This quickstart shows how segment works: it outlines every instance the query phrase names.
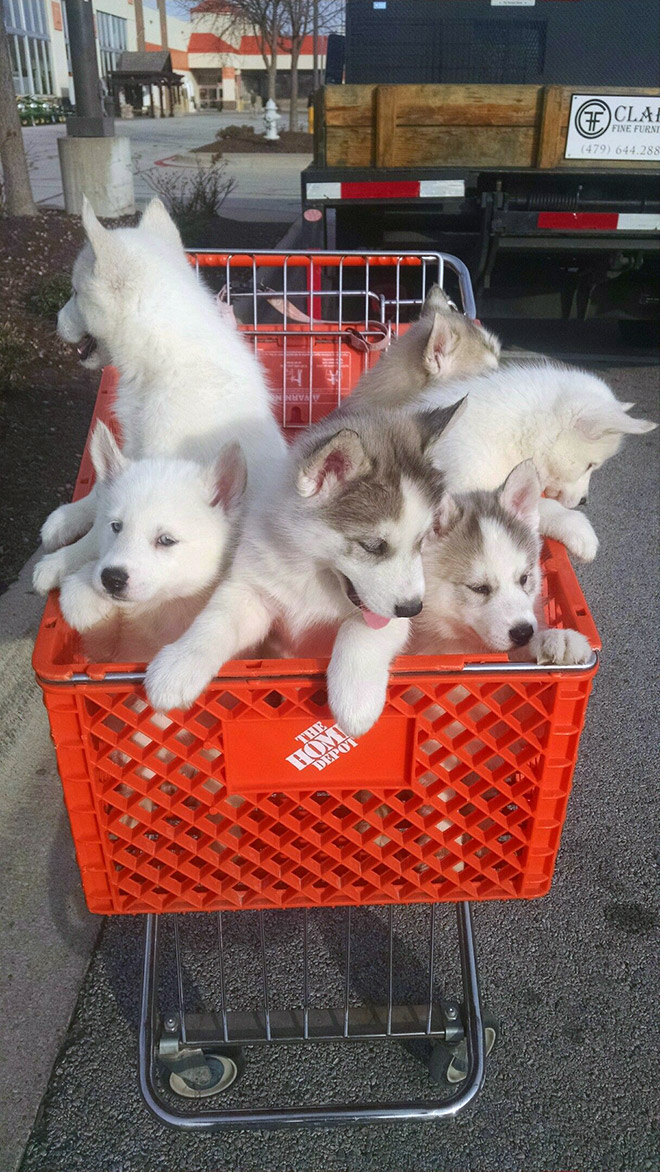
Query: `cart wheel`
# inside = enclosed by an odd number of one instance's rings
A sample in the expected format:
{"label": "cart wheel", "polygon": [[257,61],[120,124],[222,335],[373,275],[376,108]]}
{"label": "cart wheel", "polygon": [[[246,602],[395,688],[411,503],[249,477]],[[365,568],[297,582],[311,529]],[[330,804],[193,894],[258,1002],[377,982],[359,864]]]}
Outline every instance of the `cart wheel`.
{"label": "cart wheel", "polygon": [[[463,1040],[453,1045],[440,1041],[434,1042],[428,1064],[430,1079],[439,1084],[447,1083],[454,1086],[464,1080],[467,1074],[467,1042]],[[495,1046],[499,1032],[499,1024],[490,1013],[483,1014],[486,1056],[490,1055]]]}
{"label": "cart wheel", "polygon": [[221,1051],[203,1054],[213,1079],[208,1085],[200,1086],[180,1074],[172,1072],[169,1079],[170,1089],[179,1096],[190,1099],[206,1098],[226,1091],[240,1079],[245,1069],[244,1050],[240,1047],[227,1047]]}

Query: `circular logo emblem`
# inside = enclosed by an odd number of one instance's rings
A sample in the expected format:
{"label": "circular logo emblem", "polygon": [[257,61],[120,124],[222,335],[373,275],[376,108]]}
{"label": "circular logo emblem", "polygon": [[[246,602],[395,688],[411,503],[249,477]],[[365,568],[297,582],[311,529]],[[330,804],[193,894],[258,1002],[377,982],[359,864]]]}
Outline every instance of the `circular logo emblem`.
{"label": "circular logo emblem", "polygon": [[611,112],[608,105],[604,101],[594,98],[586,102],[578,109],[575,121],[576,128],[582,137],[590,139],[599,137],[607,131],[611,122]]}

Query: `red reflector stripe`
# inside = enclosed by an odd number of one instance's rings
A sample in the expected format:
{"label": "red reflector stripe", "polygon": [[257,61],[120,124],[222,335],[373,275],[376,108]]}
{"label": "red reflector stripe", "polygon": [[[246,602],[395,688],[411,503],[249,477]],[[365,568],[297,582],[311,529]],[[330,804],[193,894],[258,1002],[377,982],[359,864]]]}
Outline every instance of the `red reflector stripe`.
{"label": "red reflector stripe", "polygon": [[393,181],[391,182],[341,182],[341,198],[379,199],[396,198],[416,198],[420,196],[420,181]]}
{"label": "red reflector stripe", "polygon": [[538,228],[554,229],[585,230],[617,230],[618,213],[559,213],[547,212],[538,214],[537,223]]}

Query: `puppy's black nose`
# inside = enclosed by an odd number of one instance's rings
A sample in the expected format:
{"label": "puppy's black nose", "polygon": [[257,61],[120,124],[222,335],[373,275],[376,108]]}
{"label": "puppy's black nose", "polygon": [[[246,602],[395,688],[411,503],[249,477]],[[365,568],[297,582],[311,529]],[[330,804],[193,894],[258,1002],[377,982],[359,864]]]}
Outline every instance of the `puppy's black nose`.
{"label": "puppy's black nose", "polygon": [[395,605],[395,613],[396,617],[413,617],[420,613],[422,609],[422,599],[414,599],[403,603]]}
{"label": "puppy's black nose", "polygon": [[532,625],[528,623],[520,623],[509,630],[509,636],[514,645],[519,646],[523,646],[528,643],[534,633],[534,629]]}
{"label": "puppy's black nose", "polygon": [[128,572],[121,568],[117,567],[105,567],[101,573],[101,581],[106,591],[112,595],[119,594],[125,587],[128,581]]}
{"label": "puppy's black nose", "polygon": [[579,505],[582,506],[586,505],[588,500],[587,495],[583,496],[579,502]]}

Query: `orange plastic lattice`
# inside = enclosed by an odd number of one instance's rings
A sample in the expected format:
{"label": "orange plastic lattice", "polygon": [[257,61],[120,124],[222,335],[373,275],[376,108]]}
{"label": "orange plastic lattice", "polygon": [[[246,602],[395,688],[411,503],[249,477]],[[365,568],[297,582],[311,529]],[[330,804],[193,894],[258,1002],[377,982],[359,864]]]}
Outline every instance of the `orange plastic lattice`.
{"label": "orange plastic lattice", "polygon": [[[401,657],[394,665],[385,710],[377,726],[357,743],[344,736],[327,709],[323,660],[235,661],[187,713],[155,714],[146,703],[140,675],[144,665],[89,663],[51,596],[45,610],[32,660],[44,694],[88,907],[100,913],[339,905],[540,896],[549,889],[595,666],[575,669],[540,669],[508,664],[505,657]],[[550,624],[578,628],[598,647],[597,632],[564,549],[550,542],[544,556],[544,607]],[[257,345],[286,378],[295,345],[290,343],[285,363],[272,336]],[[115,379],[105,372],[95,414],[108,419]],[[75,495],[89,491],[92,466],[85,452]],[[331,340],[307,352],[325,371]],[[316,412],[325,375],[317,383],[312,376],[309,402]],[[351,357],[350,383],[362,369]]]}
{"label": "orange plastic lattice", "polygon": [[[496,668],[482,677],[424,672],[392,680],[386,712],[376,728],[356,744],[340,740],[327,709],[320,677],[223,679],[187,715],[154,715],[135,686],[128,683],[43,685],[89,908],[103,913],[251,907],[281,907],[541,896],[552,877],[591,676],[500,676]],[[246,768],[241,746],[256,747]],[[257,752],[263,768],[260,777],[254,765]]]}

